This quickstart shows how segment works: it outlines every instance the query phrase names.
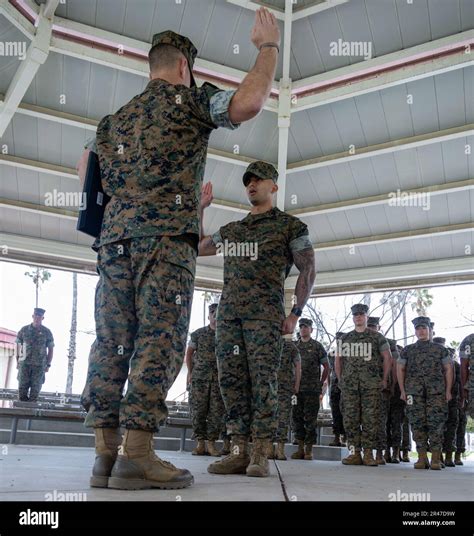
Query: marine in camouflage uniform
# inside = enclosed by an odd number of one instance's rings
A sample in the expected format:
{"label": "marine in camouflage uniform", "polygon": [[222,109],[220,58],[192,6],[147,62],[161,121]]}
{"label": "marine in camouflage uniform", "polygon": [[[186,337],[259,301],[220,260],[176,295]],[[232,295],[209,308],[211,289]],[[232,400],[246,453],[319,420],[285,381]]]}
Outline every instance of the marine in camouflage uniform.
{"label": "marine in camouflage uniform", "polygon": [[[292,455],[293,459],[312,460],[312,449],[317,439],[317,420],[319,409],[322,386],[328,374],[329,367],[327,353],[322,344],[311,338],[312,323],[310,319],[302,318],[299,322],[301,338],[296,344],[301,356],[302,377],[299,391],[296,398],[297,403],[293,408],[293,427],[298,445],[298,450]],[[321,366],[324,370],[321,376]]]}
{"label": "marine in camouflage uniform", "polygon": [[[197,252],[200,233],[200,200],[209,136],[217,127],[236,128],[229,119],[229,104],[236,91],[223,91],[208,83],[199,88],[195,85],[192,69],[197,50],[189,39],[170,31],[154,35],[149,64],[153,73],[153,62],[172,57],[182,65],[182,55],[187,61],[186,75],[191,85],[172,83],[154,76],[143,92],[133,98],[114,114],[104,117],[97,126],[96,141],[89,146],[99,154],[103,190],[111,198],[106,206],[101,231],[93,247],[98,252],[97,269],[99,276],[95,299],[96,339],[91,348],[86,384],[81,401],[88,412],[84,425],[96,429],[96,448],[104,443],[105,432],[110,436],[102,457],[96,463],[90,485],[128,488],[134,484],[144,487],[184,487],[193,483],[190,473],[165,464],[150,449],[153,437],[167,417],[166,396],[180,369],[184,355],[193,295]],[[129,460],[140,455],[150,457],[150,476],[145,478],[131,467]],[[107,476],[109,466],[119,439],[118,426],[127,430],[110,480]],[[123,393],[127,379],[127,392]]]}
{"label": "marine in camouflage uniform", "polygon": [[209,316],[210,324],[191,333],[187,356],[187,361],[190,365],[188,372],[191,378],[191,405],[190,403],[194,436],[198,440],[198,445],[192,452],[196,455],[204,455],[208,453],[215,456],[221,455],[216,448],[215,443],[222,431],[225,411],[218,381],[218,374],[215,350],[215,316],[218,305],[212,303],[209,307]]}
{"label": "marine in camouflage uniform", "polygon": [[464,338],[459,347],[459,354],[461,362],[461,401],[464,407],[465,404],[467,414],[474,419],[474,333]]}
{"label": "marine in camouflage uniform", "polygon": [[[451,393],[452,397],[448,404],[448,414],[444,429],[444,437],[442,450],[445,454],[444,464],[448,467],[454,467],[455,465],[453,458],[453,454],[456,449],[456,431],[458,424],[459,395],[460,389],[460,365],[454,360],[455,352],[453,348],[447,348],[453,363],[453,381]],[[446,339],[442,337],[434,337],[432,342],[439,344],[445,348],[446,348]]]}
{"label": "marine in camouflage uniform", "polygon": [[[380,465],[385,465],[386,461],[389,462],[399,463],[399,449],[401,437],[401,425],[397,428],[397,421],[400,414],[393,415],[395,423],[394,437],[392,437],[392,416],[390,412],[392,394],[394,394],[394,383],[397,383],[393,375],[394,367],[396,377],[396,361],[399,356],[395,340],[386,337],[392,358],[391,363],[391,372],[389,376],[388,389],[381,392],[379,420],[379,427],[377,437],[377,445],[376,462]],[[367,326],[371,331],[380,332],[380,317],[369,316]],[[395,452],[392,461],[392,458],[389,447],[392,446],[392,441],[395,442]]]}
{"label": "marine in camouflage uniform", "polygon": [[[411,450],[409,446],[409,435],[408,420],[405,428],[404,420],[406,419],[405,412],[406,404],[400,397],[401,394],[397,378],[397,364],[400,352],[403,348],[397,345],[393,351],[392,346],[391,339],[387,339],[391,347],[393,361],[392,372],[392,381],[387,422],[387,449],[385,455],[385,460],[389,463],[399,463],[402,461],[409,461],[408,455],[408,451]],[[400,457],[400,449],[406,447],[406,451]],[[405,435],[408,434],[408,439]]]}
{"label": "marine in camouflage uniform", "polygon": [[456,435],[456,446],[455,465],[463,465],[461,456],[465,451],[465,434],[467,422],[467,416],[469,415],[474,419],[474,333],[464,338],[459,347],[460,367],[460,386],[459,423]]}
{"label": "marine in camouflage uniform", "polygon": [[441,470],[441,451],[443,440],[443,433],[448,411],[447,401],[451,398],[452,378],[452,361],[447,349],[440,345],[429,340],[429,318],[421,316],[413,320],[417,342],[405,347],[401,353],[398,363],[397,375],[402,397],[407,403],[407,412],[417,449],[419,458],[415,465],[416,469],[429,468],[427,453],[428,441],[432,450],[431,469]]}
{"label": "marine in camouflage uniform", "polygon": [[[222,253],[224,257],[224,284],[217,315],[216,346],[220,386],[226,409],[227,431],[232,436],[233,454],[209,466],[208,471],[221,474],[245,473],[249,476],[269,476],[267,456],[277,429],[278,386],[277,377],[282,349],[282,328],[290,322],[292,331],[298,317],[294,313],[285,319],[284,296],[284,282],[294,262],[300,270],[300,277],[309,282],[314,266],[314,254],[306,225],[297,218],[285,213],[274,207],[261,212],[254,210],[242,220],[229,223],[213,235],[204,238],[200,247],[202,254]],[[251,204],[256,208],[271,206],[272,195],[277,191],[278,172],[271,164],[259,161],[249,165],[242,178]],[[252,458],[247,457],[248,440],[252,436]],[[300,298],[297,285],[297,298],[304,307],[308,295]]]}
{"label": "marine in camouflage uniform", "polygon": [[[388,341],[380,333],[367,330],[367,318],[368,306],[364,304],[356,304],[351,307],[355,326],[354,330],[342,336],[336,352],[336,369],[343,398],[344,410],[344,428],[346,432],[347,442],[351,454],[341,461],[346,465],[356,465],[377,466],[372,450],[376,448],[380,422],[381,391],[388,389],[388,380],[391,369],[391,358]],[[363,459],[361,455],[361,448],[364,452]]]}
{"label": "marine in camouflage uniform", "polygon": [[287,460],[283,449],[288,438],[289,428],[293,404],[299,389],[299,385],[301,378],[301,358],[298,349],[293,341],[284,338],[280,365],[277,378],[278,386],[277,423],[277,427],[274,440],[277,444],[275,457],[279,460]]}
{"label": "marine in camouflage uniform", "polygon": [[19,384],[18,393],[20,401],[28,401],[33,402],[37,401],[42,386],[45,380],[45,372],[49,370],[53,355],[54,339],[51,331],[41,323],[44,316],[45,310],[41,308],[35,308],[33,315],[33,323],[22,327],[18,333],[16,338],[17,348],[17,355],[18,377]]}
{"label": "marine in camouflage uniform", "polygon": [[[334,436],[334,440],[328,446],[343,446],[345,443],[345,434],[343,422],[343,415],[341,391],[339,387],[339,384],[335,369],[335,351],[331,351],[328,356],[330,371],[329,381],[330,385],[330,395],[329,399],[332,416],[332,427]],[[344,334],[343,332],[337,332],[335,339],[336,344]]]}
{"label": "marine in camouflage uniform", "polygon": [[[458,424],[456,430],[456,442],[455,461],[455,465],[464,465],[461,458],[466,449],[466,445],[465,438],[467,422],[467,415],[465,406],[465,402],[460,398],[458,410]],[[459,367],[459,377],[460,375],[460,365]]]}

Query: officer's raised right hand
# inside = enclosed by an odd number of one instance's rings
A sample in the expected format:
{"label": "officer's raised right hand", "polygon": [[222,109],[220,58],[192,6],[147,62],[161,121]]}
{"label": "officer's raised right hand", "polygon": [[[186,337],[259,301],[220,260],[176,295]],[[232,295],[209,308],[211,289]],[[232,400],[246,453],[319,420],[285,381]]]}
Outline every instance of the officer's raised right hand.
{"label": "officer's raised right hand", "polygon": [[252,43],[259,49],[263,43],[274,43],[280,46],[281,37],[280,36],[280,30],[277,22],[275,16],[268,11],[268,9],[262,7],[256,11],[255,22],[252,29],[251,38]]}

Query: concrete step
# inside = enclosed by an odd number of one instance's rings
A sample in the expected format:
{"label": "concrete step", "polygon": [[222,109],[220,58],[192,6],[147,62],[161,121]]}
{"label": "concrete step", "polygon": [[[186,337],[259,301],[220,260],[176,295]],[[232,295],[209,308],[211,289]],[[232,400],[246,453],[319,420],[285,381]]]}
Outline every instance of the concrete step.
{"label": "concrete step", "polygon": [[[87,428],[80,422],[55,421],[31,420],[29,430],[27,427],[27,420],[21,419],[18,425],[18,431],[32,431],[43,432],[88,434],[92,433],[92,430]],[[181,437],[181,429],[170,427],[162,427],[157,436],[164,437],[168,437],[177,438]],[[0,429],[11,429],[11,418],[0,418]],[[192,430],[188,428],[186,435],[190,439],[192,435]]]}
{"label": "concrete step", "polygon": [[[17,444],[24,445],[71,447],[94,447],[94,435],[90,433],[77,433],[34,431],[17,430]],[[313,447],[313,456],[315,460],[338,461],[348,454],[347,448],[331,447],[320,445]],[[180,447],[180,441],[178,437],[167,437],[155,436],[154,445],[155,450],[175,451],[179,451]],[[0,444],[8,444],[10,433],[9,429],[0,429]],[[196,446],[196,442],[190,439],[186,439],[185,450],[189,452]],[[285,450],[288,457],[298,449],[294,446],[287,443]],[[222,441],[217,441],[218,446],[222,447]]]}
{"label": "concrete step", "polygon": [[[27,445],[73,447],[94,447],[94,435],[90,433],[75,433],[55,432],[33,431],[24,431],[18,430],[16,443],[20,445]],[[154,444],[156,450],[169,450],[178,451],[180,448],[180,439],[177,437],[155,437]],[[10,430],[0,429],[0,444],[7,444],[10,436]],[[187,438],[185,450],[190,452],[195,446],[195,441]]]}
{"label": "concrete step", "polygon": [[[348,449],[344,447],[331,447],[323,445],[313,446],[313,459],[317,460],[330,461],[339,461],[346,457],[349,453]],[[287,444],[285,448],[286,457],[290,458],[291,454],[297,451],[297,446]]]}

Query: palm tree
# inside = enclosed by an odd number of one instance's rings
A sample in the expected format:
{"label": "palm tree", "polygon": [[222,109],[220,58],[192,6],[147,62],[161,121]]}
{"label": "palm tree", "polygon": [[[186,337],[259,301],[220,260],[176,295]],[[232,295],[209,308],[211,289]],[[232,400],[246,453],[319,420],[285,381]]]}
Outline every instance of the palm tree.
{"label": "palm tree", "polygon": [[30,266],[30,271],[25,272],[24,275],[30,277],[35,285],[36,289],[36,294],[35,307],[38,307],[39,289],[42,284],[50,279],[51,274],[48,270],[41,268],[37,266]]}
{"label": "palm tree", "polygon": [[413,310],[420,316],[427,316],[427,310],[432,304],[433,300],[433,296],[429,293],[429,289],[415,289],[415,302],[411,304]]}
{"label": "palm tree", "polygon": [[72,390],[74,366],[74,362],[76,358],[76,344],[77,322],[77,273],[73,271],[73,288],[72,311],[70,334],[68,353],[68,366],[67,373],[66,394],[71,394]]}

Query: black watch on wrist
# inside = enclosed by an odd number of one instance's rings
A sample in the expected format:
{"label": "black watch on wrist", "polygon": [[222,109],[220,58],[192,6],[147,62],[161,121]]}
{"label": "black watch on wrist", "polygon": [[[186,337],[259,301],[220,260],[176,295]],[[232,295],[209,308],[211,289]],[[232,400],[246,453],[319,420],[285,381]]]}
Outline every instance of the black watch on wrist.
{"label": "black watch on wrist", "polygon": [[291,311],[291,313],[298,317],[301,317],[303,311],[302,310],[302,309],[296,306],[294,306]]}

